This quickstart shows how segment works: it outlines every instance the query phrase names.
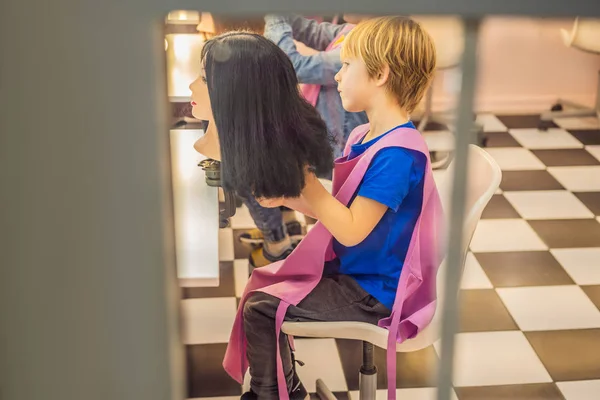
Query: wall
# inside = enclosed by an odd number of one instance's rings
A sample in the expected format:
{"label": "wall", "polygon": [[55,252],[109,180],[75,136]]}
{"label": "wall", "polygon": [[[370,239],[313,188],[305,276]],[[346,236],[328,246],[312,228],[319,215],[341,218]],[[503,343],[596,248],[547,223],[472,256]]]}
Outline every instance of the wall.
{"label": "wall", "polygon": [[[479,50],[479,72],[476,105],[477,111],[524,112],[539,111],[549,108],[559,96],[591,106],[594,102],[600,67],[600,56],[565,47],[561,37],[560,28],[572,29],[573,19],[542,19],[497,17],[487,19],[481,27]],[[443,109],[451,105],[453,80],[450,73],[435,81],[434,92],[434,108]]]}

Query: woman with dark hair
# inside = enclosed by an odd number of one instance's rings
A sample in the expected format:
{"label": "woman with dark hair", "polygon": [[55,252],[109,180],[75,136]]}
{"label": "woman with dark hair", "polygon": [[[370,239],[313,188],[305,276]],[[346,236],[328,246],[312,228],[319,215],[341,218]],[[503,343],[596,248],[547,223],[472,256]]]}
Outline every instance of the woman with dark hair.
{"label": "woman with dark hair", "polygon": [[[283,51],[267,39],[257,34],[245,32],[230,32],[207,41],[202,51],[202,75],[191,84],[193,113],[196,118],[209,121],[206,137],[218,137],[223,185],[225,189],[251,194],[255,197],[273,198],[280,197],[298,197],[304,185],[305,167],[310,166],[320,175],[332,170],[333,160],[330,137],[325,124],[314,107],[307,103],[298,91],[298,82],[292,63]],[[202,141],[196,148],[204,154],[209,153],[214,158],[215,148],[204,148]]]}
{"label": "woman with dark hair", "polygon": [[[249,257],[249,262],[252,267],[262,267],[270,263],[284,259],[292,252],[295,246],[303,236],[303,228],[296,218],[296,213],[284,207],[280,208],[268,208],[262,207],[251,193],[240,191],[239,195],[248,209],[257,228],[239,234],[239,240],[243,243],[253,247]],[[264,26],[264,17],[242,17],[214,15],[207,13],[202,13],[201,23],[198,27],[208,38],[234,30],[250,31],[262,35]],[[204,148],[204,154],[214,158],[220,158],[218,147],[218,140],[210,126],[207,134],[196,143],[196,149]]]}

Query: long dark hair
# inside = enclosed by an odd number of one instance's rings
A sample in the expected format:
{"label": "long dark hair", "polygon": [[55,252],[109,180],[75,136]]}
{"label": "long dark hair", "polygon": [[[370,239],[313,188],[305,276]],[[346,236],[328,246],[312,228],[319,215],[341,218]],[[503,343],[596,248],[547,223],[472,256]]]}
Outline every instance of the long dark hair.
{"label": "long dark hair", "polygon": [[333,166],[331,139],[325,124],[316,110],[299,93],[297,78],[292,64],[287,55],[271,41],[257,34],[245,32],[230,32],[218,36],[206,42],[202,54],[211,105],[220,143],[222,162],[222,184],[225,189],[252,193],[257,197],[298,197],[304,185],[304,170],[307,165],[316,169],[316,174],[327,174]]}

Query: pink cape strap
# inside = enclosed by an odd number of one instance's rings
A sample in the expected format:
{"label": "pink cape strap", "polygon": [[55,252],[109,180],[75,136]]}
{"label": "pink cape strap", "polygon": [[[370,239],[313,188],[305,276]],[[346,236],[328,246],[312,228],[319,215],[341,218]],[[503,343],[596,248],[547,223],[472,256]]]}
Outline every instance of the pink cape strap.
{"label": "pink cape strap", "polygon": [[275,322],[276,324],[276,331],[277,353],[277,378],[279,394],[279,398],[282,400],[289,400],[289,396],[288,392],[286,379],[281,356],[280,340],[279,339],[281,332],[281,327],[284,321],[287,310],[290,305],[282,300],[279,304],[276,314]]}

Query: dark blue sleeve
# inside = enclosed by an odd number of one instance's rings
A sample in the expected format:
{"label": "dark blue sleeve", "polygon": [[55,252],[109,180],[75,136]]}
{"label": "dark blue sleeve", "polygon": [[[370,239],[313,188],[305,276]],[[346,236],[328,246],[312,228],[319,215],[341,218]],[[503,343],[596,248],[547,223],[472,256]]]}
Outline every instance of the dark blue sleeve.
{"label": "dark blue sleeve", "polygon": [[376,156],[375,156],[366,172],[358,191],[357,195],[374,200],[386,206],[396,212],[411,189],[417,186],[424,176],[424,164],[418,159],[418,155],[413,151],[397,147],[382,148]]}

